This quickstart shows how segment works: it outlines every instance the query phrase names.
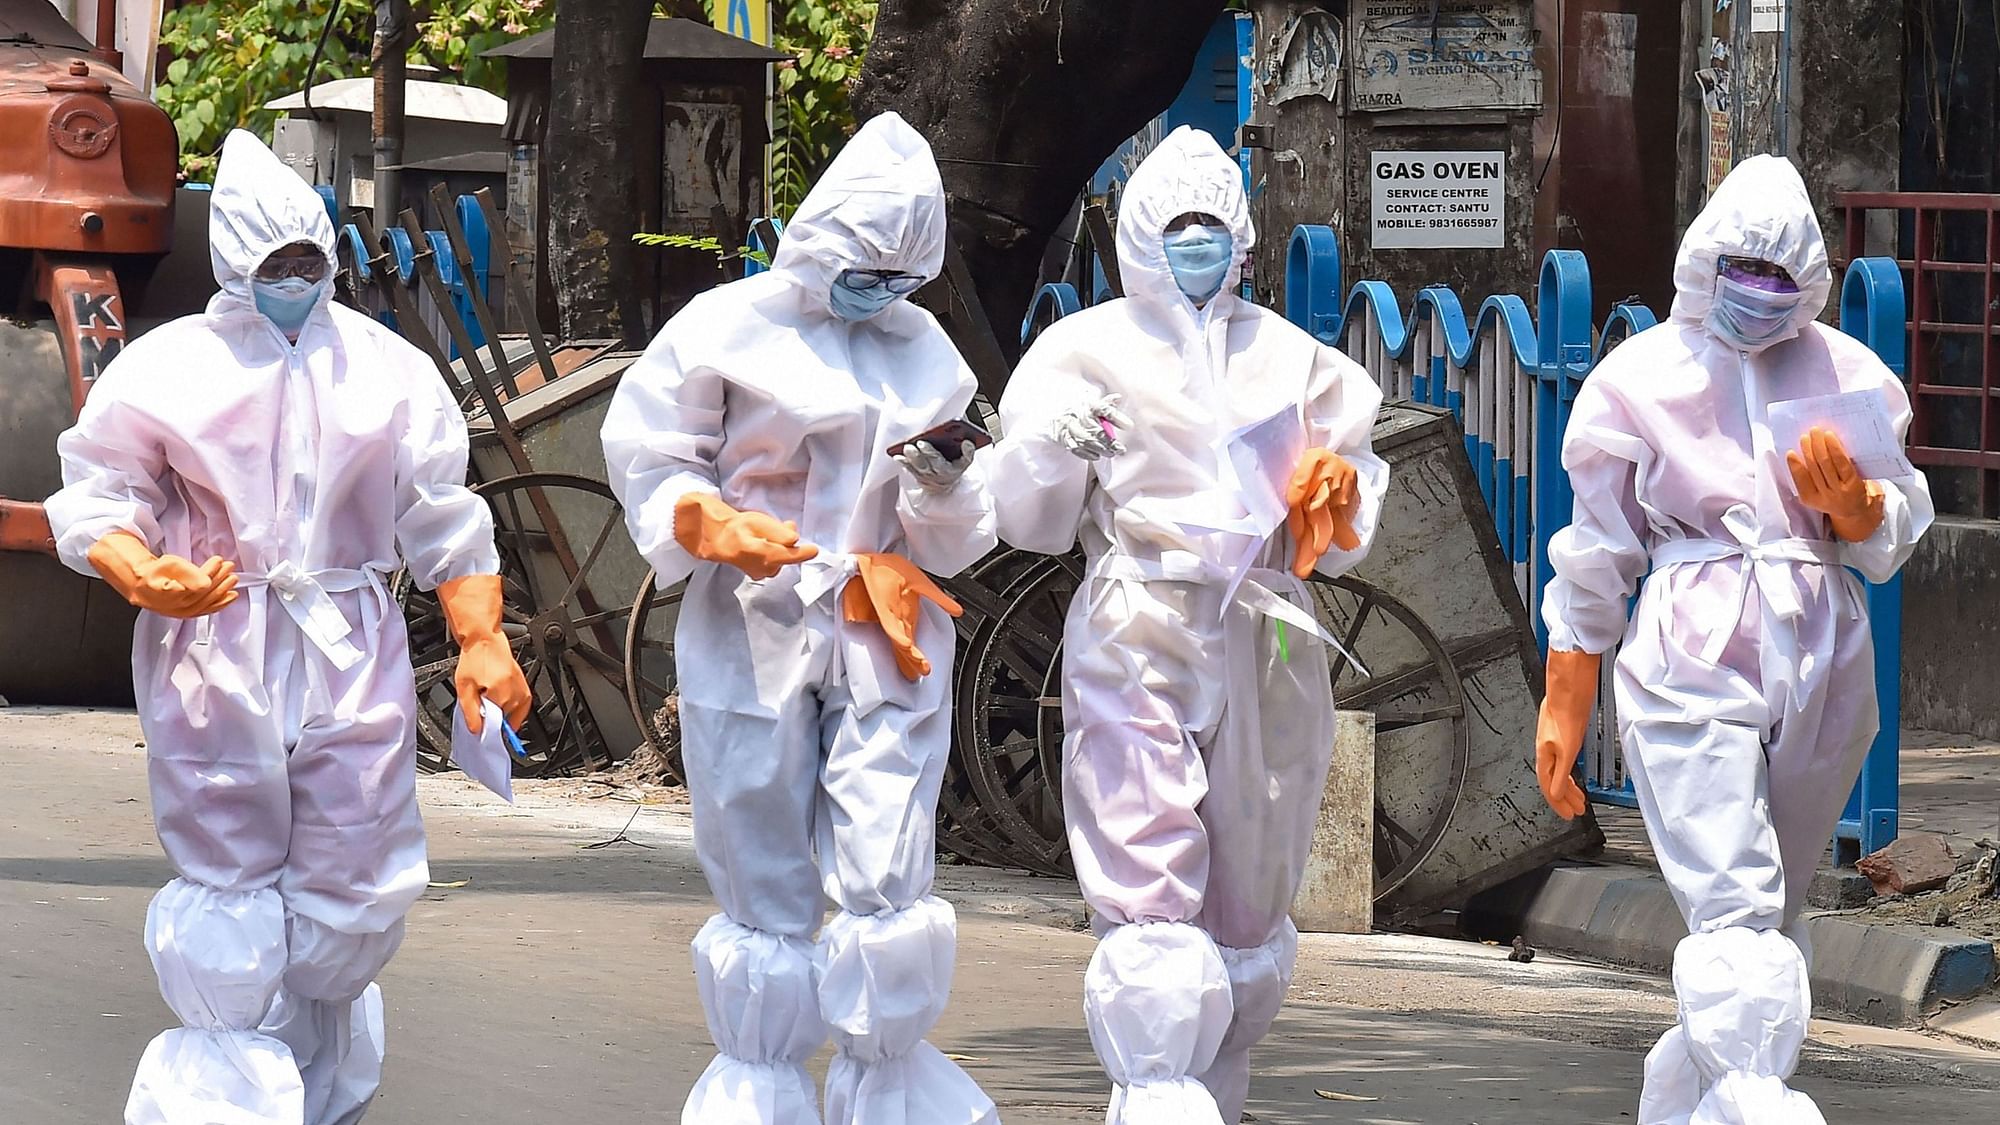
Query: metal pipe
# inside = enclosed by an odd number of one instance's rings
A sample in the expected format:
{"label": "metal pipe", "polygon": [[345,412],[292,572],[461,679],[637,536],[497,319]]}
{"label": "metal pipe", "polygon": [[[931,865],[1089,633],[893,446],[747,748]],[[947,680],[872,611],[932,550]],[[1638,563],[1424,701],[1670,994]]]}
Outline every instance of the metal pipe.
{"label": "metal pipe", "polygon": [[92,55],[104,61],[114,69],[122,71],[123,65],[122,53],[116,49],[116,32],[118,9],[116,0],[97,0],[96,13],[96,30]]}
{"label": "metal pipe", "polygon": [[1779,85],[1775,123],[1774,148],[1778,154],[1789,158],[1793,156],[1790,132],[1793,59],[1794,40],[1791,15],[1792,0],[1784,0],[1780,10],[1783,22],[1779,31],[1778,56],[1777,60]]}
{"label": "metal pipe", "polygon": [[381,226],[387,228],[401,209],[400,167],[403,161],[405,126],[405,61],[410,15],[408,0],[376,0],[372,58],[373,78],[372,118],[374,209]]}

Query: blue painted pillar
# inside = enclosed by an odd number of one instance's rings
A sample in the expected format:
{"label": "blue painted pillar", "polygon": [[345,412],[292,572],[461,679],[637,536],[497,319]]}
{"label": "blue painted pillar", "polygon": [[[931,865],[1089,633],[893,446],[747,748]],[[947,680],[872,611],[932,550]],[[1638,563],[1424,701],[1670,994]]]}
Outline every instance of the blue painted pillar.
{"label": "blue painted pillar", "polygon": [[1547,633],[1540,609],[1541,594],[1554,576],[1547,549],[1554,534],[1572,519],[1573,493],[1566,473],[1561,469],[1561,446],[1572,403],[1591,367],[1592,310],[1589,271],[1583,253],[1572,250],[1553,250],[1545,258],[1538,285],[1537,308],[1538,367],[1535,440],[1532,584],[1533,600],[1529,608],[1539,645],[1546,653]]}
{"label": "blue painted pillar", "polygon": [[[1892,842],[1898,834],[1899,820],[1902,600],[1902,581],[1900,574],[1885,584],[1869,584],[1867,596],[1875,655],[1875,670],[1880,728],[1844,812],[1836,837],[1836,860],[1843,866]],[[1873,350],[1900,379],[1906,372],[1907,335],[1905,295],[1901,271],[1891,259],[1869,258],[1852,263],[1842,286],[1841,327]]]}

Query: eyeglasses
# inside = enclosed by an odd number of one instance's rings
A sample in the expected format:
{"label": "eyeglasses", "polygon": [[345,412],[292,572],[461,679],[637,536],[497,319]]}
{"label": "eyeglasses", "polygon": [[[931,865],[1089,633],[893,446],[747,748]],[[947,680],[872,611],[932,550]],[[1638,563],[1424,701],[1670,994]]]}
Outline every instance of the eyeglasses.
{"label": "eyeglasses", "polygon": [[275,281],[297,278],[316,283],[327,275],[328,263],[323,255],[316,254],[301,256],[280,256],[275,254],[264,259],[257,269],[255,275],[257,279],[264,281]]}
{"label": "eyeglasses", "polygon": [[1791,280],[1789,273],[1782,267],[1766,260],[1744,257],[1722,256],[1717,263],[1719,271],[1734,272],[1753,276]]}
{"label": "eyeglasses", "polygon": [[847,288],[858,291],[864,291],[885,286],[893,295],[908,295],[923,287],[926,278],[898,271],[880,270],[848,269],[841,272],[837,279],[840,284]]}

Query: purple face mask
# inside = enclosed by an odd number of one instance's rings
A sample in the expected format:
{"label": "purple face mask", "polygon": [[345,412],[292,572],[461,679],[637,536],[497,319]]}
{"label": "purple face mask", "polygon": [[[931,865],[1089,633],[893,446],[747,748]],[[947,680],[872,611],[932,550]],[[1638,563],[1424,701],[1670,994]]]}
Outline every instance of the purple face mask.
{"label": "purple face mask", "polygon": [[1719,272],[1720,276],[1744,287],[1771,293],[1788,294],[1799,292],[1798,285],[1781,269],[1764,262],[1746,263],[1726,258],[1721,261]]}

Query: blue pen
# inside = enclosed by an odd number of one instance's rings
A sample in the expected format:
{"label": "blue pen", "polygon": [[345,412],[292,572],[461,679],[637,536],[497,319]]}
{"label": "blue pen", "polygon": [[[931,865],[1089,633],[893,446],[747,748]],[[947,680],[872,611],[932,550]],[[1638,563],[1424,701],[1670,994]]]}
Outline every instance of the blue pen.
{"label": "blue pen", "polygon": [[503,721],[502,726],[503,738],[511,752],[517,757],[523,760],[528,759],[528,754],[513,728]]}

